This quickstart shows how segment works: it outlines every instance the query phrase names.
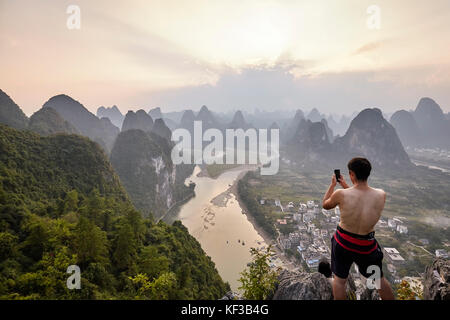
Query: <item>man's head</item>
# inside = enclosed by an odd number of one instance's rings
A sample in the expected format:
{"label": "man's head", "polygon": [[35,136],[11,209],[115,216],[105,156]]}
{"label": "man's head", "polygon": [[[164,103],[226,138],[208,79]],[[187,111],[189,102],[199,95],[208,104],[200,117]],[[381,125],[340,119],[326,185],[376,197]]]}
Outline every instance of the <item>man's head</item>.
{"label": "man's head", "polygon": [[354,184],[357,182],[366,182],[370,174],[372,168],[370,162],[365,158],[354,158],[349,161],[347,166],[348,166],[349,173],[351,180]]}

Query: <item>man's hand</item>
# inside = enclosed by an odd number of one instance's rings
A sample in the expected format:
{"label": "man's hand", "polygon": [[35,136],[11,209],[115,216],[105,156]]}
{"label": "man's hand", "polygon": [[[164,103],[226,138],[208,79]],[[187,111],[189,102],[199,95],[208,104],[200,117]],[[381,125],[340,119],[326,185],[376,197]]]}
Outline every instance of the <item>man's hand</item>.
{"label": "man's hand", "polygon": [[340,175],[339,184],[345,189],[349,188],[349,187],[345,180],[343,175],[342,174]]}
{"label": "man's hand", "polygon": [[334,190],[334,188],[337,184],[337,180],[335,174],[333,174],[332,177],[330,187],[332,186],[333,188]]}
{"label": "man's hand", "polygon": [[338,191],[334,192],[334,189],[337,183],[335,175],[333,174],[332,176],[331,183],[327,191],[324,196],[323,200],[322,205],[323,208],[328,210],[333,208],[337,205],[339,204],[340,194],[341,190],[336,190]]}

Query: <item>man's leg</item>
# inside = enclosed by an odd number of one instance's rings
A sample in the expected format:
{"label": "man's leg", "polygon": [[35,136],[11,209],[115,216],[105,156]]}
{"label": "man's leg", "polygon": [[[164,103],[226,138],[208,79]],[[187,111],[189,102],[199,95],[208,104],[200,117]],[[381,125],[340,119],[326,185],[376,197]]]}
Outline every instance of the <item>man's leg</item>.
{"label": "man's leg", "polygon": [[346,283],[347,279],[339,278],[338,276],[334,275],[333,284],[333,294],[334,300],[345,300],[347,299],[346,288]]}
{"label": "man's leg", "polygon": [[383,276],[380,280],[380,288],[378,291],[380,296],[382,300],[394,300],[395,298],[393,292],[389,283]]}

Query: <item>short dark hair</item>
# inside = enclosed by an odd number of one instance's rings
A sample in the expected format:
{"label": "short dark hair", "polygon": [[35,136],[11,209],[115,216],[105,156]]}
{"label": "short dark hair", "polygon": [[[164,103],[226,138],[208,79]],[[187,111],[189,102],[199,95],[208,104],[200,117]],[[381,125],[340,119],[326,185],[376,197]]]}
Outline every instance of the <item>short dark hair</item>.
{"label": "short dark hair", "polygon": [[349,171],[351,171],[355,174],[358,181],[367,181],[368,178],[370,174],[372,167],[370,161],[365,158],[354,158],[349,161],[347,166],[348,166]]}

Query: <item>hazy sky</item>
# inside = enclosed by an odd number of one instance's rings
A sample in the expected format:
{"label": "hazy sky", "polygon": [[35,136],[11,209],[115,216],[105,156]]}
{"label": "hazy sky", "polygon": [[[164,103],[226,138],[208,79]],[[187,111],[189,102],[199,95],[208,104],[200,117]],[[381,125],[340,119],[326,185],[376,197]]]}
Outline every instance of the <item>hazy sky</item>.
{"label": "hazy sky", "polygon": [[[446,112],[450,111],[450,1],[446,0],[339,0],[307,1],[223,0],[147,1],[59,0],[0,0],[0,88],[7,93],[30,115],[54,94],[65,93],[80,101],[93,112],[101,105],[108,106],[115,104],[123,111],[159,106],[168,111],[191,107],[197,109],[204,104],[215,110],[252,109],[310,109],[316,106],[321,112],[346,113],[366,107],[376,106],[388,112],[401,108],[414,108],[422,95],[434,98]],[[78,5],[81,11],[81,29],[69,30],[66,23],[69,16],[66,12],[68,5]],[[377,5],[381,11],[380,29],[370,29],[366,22],[372,15],[366,11],[370,5]]]}

